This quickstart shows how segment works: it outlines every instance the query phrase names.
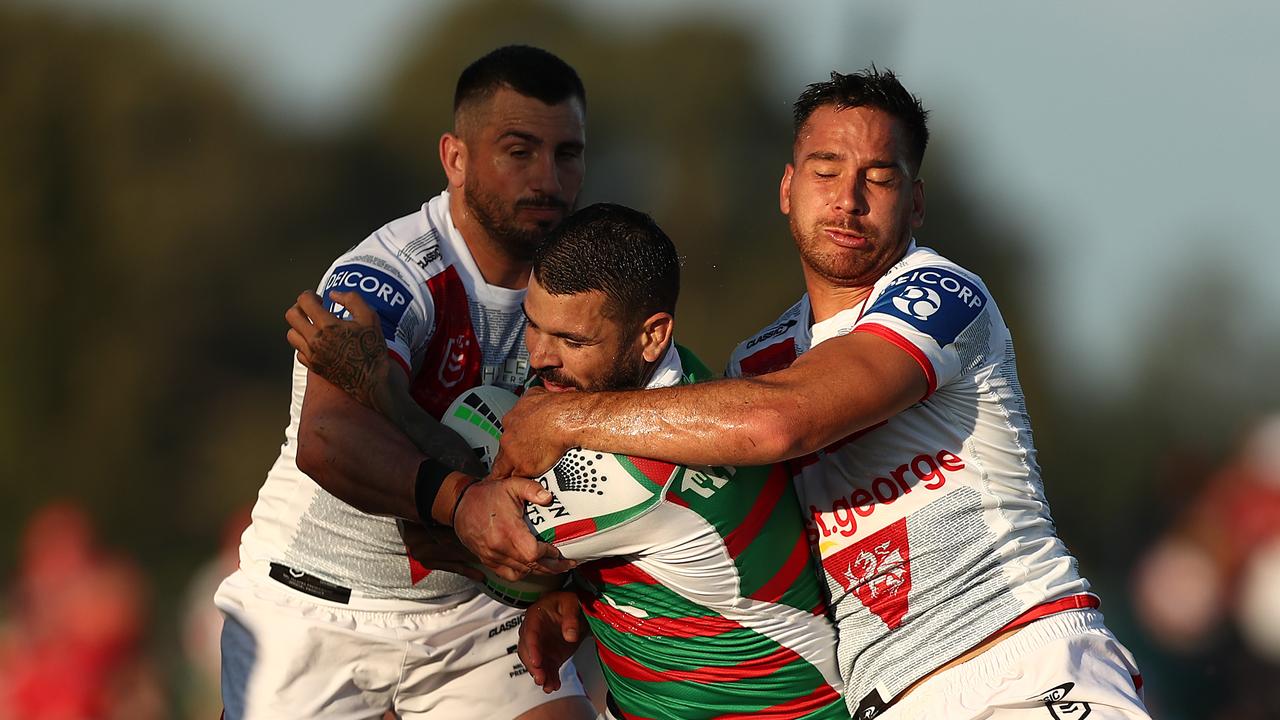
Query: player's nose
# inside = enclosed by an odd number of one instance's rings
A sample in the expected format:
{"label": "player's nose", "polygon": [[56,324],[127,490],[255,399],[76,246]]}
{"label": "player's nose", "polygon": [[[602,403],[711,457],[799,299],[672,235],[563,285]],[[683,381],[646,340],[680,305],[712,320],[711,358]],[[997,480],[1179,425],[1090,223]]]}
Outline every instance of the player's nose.
{"label": "player's nose", "polygon": [[551,348],[551,344],[538,337],[530,337],[526,339],[529,353],[529,362],[531,367],[535,370],[539,370],[558,366],[558,360]]}
{"label": "player's nose", "polygon": [[554,154],[548,153],[542,153],[535,164],[529,179],[529,189],[537,193],[559,198],[563,189],[559,171]]}
{"label": "player's nose", "polygon": [[836,210],[853,215],[865,215],[868,211],[865,182],[856,177],[851,177],[841,183],[835,192],[833,204]]}

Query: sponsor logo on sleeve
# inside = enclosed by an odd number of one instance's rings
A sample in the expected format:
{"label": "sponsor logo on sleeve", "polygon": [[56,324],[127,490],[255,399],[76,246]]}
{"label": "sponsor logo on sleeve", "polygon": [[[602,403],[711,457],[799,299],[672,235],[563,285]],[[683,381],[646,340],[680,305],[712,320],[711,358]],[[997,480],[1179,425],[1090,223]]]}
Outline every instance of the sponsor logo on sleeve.
{"label": "sponsor logo on sleeve", "polygon": [[342,305],[332,300],[328,294],[333,291],[358,292],[379,316],[384,336],[388,341],[396,338],[396,329],[409,305],[411,294],[401,280],[381,270],[364,265],[349,264],[337,267],[325,281],[322,296],[327,310],[344,319],[350,319],[350,312]]}
{"label": "sponsor logo on sleeve", "polygon": [[976,284],[960,275],[947,269],[926,267],[910,271],[895,279],[866,314],[881,313],[902,319],[918,330],[933,337],[940,347],[948,345],[981,313],[987,302],[986,295]]}

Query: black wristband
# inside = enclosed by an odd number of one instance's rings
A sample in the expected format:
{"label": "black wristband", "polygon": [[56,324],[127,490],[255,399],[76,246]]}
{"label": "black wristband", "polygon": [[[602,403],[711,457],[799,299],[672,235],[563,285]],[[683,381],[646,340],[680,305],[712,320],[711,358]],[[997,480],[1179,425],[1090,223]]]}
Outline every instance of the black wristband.
{"label": "black wristband", "polygon": [[445,480],[455,470],[429,457],[421,463],[417,472],[414,501],[422,524],[430,526],[440,524],[433,520],[432,513],[434,502]]}

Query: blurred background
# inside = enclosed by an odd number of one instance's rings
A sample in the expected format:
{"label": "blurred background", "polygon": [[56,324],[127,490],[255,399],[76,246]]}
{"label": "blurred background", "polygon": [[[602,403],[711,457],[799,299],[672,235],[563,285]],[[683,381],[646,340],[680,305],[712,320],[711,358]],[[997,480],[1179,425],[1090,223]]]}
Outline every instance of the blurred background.
{"label": "blurred background", "polygon": [[0,287],[14,336],[0,363],[0,718],[216,718],[218,617],[208,598],[234,565],[237,537],[287,424],[289,351],[282,314],[300,290],[314,286],[332,259],[384,222],[412,211],[444,185],[436,153],[458,71],[483,52],[511,41],[545,46],[576,66],[589,89],[588,179],[582,202],[617,201],[650,211],[687,258],[680,335],[713,366],[722,366],[733,344],[771,320],[802,292],[797,262],[775,192],[790,146],[790,104],[805,84],[873,63],[894,69],[932,112],[933,141],[925,161],[928,219],[918,238],[983,275],[1015,335],[1049,498],[1061,533],[1101,595],[1109,624],[1138,657],[1156,718],[1280,718],[1280,366],[1280,252],[1274,222],[1280,98],[1269,75],[1280,67],[1280,7],[1267,3],[1036,3],[679,1],[391,0],[345,3],[172,0],[22,0],[0,4],[0,241],[15,270]]}

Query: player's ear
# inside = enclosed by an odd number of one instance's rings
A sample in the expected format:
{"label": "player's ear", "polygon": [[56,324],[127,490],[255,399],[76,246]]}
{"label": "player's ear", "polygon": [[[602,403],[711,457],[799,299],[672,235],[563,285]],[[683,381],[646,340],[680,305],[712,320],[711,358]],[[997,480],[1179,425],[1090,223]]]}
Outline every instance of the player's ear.
{"label": "player's ear", "polygon": [[440,158],[450,189],[462,188],[465,183],[465,172],[467,156],[467,150],[465,142],[459,135],[450,132],[442,135],[439,144]]}
{"label": "player's ear", "polygon": [[912,198],[913,204],[910,218],[911,228],[918,228],[923,225],[925,214],[925,202],[924,185],[923,181],[917,178],[913,183],[912,192]]}
{"label": "player's ear", "polygon": [[781,213],[788,216],[790,212],[790,199],[791,183],[794,171],[794,167],[792,163],[787,163],[780,183],[779,192],[779,200]]}
{"label": "player's ear", "polygon": [[646,362],[655,362],[660,360],[665,351],[674,329],[674,320],[672,314],[665,312],[660,312],[652,315],[642,323],[639,340],[643,357]]}

